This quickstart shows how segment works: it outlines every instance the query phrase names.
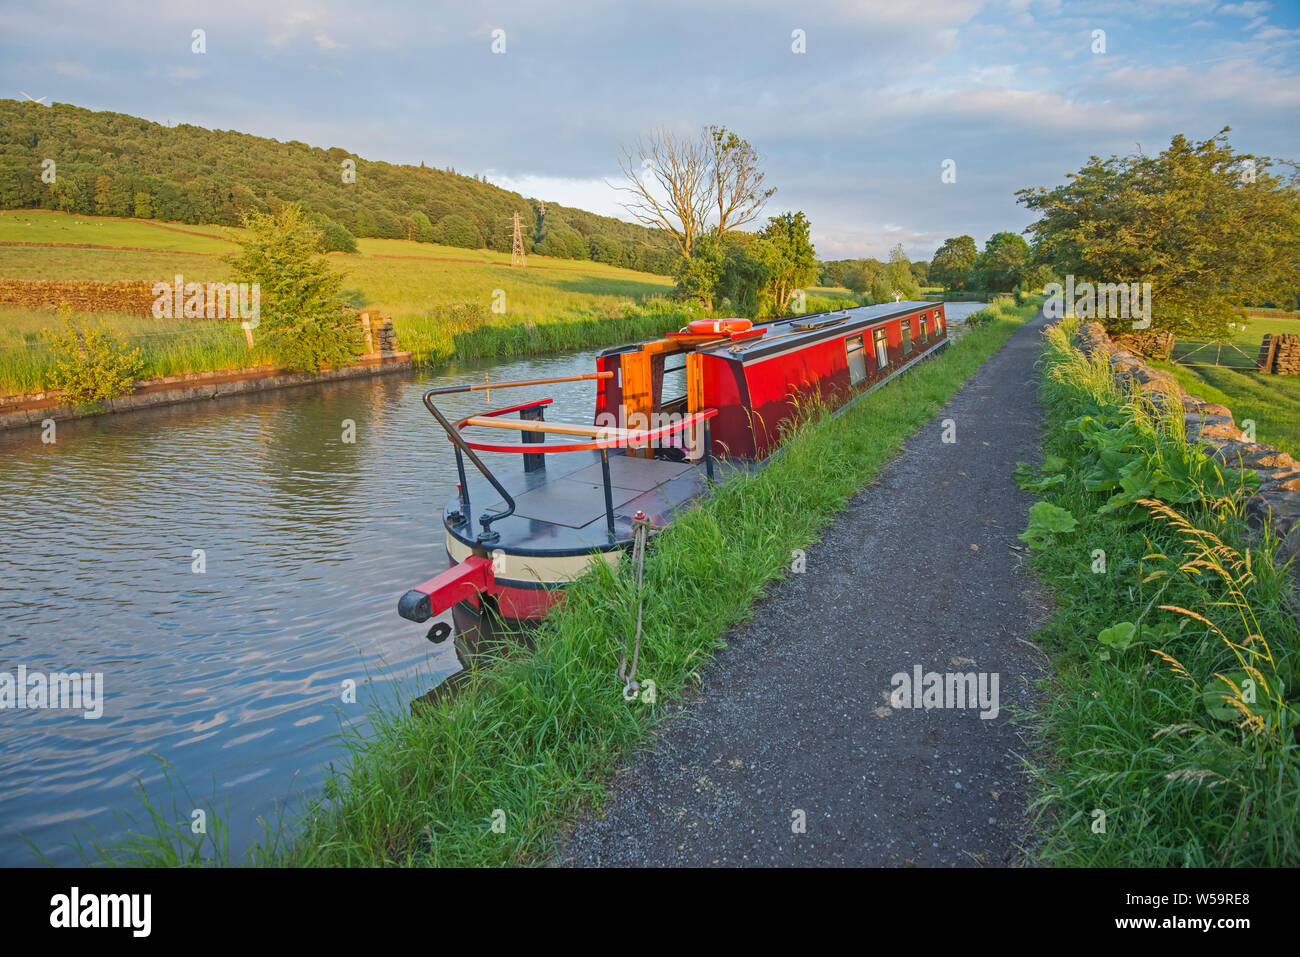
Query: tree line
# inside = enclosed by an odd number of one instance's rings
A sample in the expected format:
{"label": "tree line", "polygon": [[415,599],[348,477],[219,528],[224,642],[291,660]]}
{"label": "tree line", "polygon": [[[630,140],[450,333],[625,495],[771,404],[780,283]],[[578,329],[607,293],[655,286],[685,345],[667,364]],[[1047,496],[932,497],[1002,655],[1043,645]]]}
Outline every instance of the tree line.
{"label": "tree line", "polygon": [[947,239],[936,252],[929,265],[928,275],[931,281],[947,290],[959,291],[1008,292],[1019,289],[1034,290],[1051,281],[1054,274],[1050,266],[1038,260],[1029,243],[1017,233],[1004,231],[992,234],[981,251],[972,236],[964,235]]}
{"label": "tree line", "polygon": [[1139,150],[1126,156],[1092,157],[1061,186],[1019,189],[1017,201],[1040,216],[1026,231],[1030,240],[1009,232],[994,233],[981,251],[969,234],[947,239],[929,265],[929,280],[951,290],[1042,291],[1048,284],[1072,275],[1080,300],[1062,305],[1103,322],[1113,333],[1130,329],[1133,316],[1100,314],[1095,305],[1099,287],[1150,285],[1151,328],[1193,338],[1227,338],[1230,322],[1249,307],[1300,309],[1300,167],[1293,161],[1239,152],[1230,146],[1227,128],[1200,142],[1176,134],[1167,148],[1152,156]]}
{"label": "tree line", "polygon": [[884,302],[899,296],[905,299],[919,298],[921,286],[928,284],[930,264],[924,260],[913,262],[908,259],[902,244],[897,244],[891,251],[887,262],[870,257],[823,262],[820,271],[820,281],[823,286],[841,286],[860,296],[868,295],[873,302]]}
{"label": "tree line", "polygon": [[[329,250],[355,251],[355,237],[407,239],[510,252],[515,211],[519,213],[527,250],[540,254],[596,261],[670,276],[679,258],[673,238],[660,230],[552,203],[543,203],[452,170],[369,161],[339,147],[324,149],[296,141],[283,142],[232,131],[216,131],[186,124],[170,127],[125,114],[92,111],[62,103],[49,107],[0,99],[0,209],[45,208],[87,215],[106,215],[191,223],[238,225],[249,213],[277,213],[284,204],[297,204],[324,235]],[[50,176],[46,159],[55,162]]]}

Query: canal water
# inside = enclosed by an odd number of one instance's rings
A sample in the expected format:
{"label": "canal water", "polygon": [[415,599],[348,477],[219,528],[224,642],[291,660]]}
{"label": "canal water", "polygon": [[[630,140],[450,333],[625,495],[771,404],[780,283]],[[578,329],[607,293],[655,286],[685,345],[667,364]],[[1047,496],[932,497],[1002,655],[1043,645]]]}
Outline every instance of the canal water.
{"label": "canal water", "polygon": [[[426,642],[427,628],[398,618],[396,600],[407,588],[445,568],[440,515],[456,484],[454,458],[419,396],[429,387],[473,380],[569,376],[594,371],[593,353],[461,364],[435,373],[406,373],[62,423],[52,444],[36,429],[0,433],[0,674],[102,673],[102,715],[88,720],[80,710],[0,709],[0,867],[38,863],[29,841],[53,864],[79,863],[73,844],[115,839],[133,827],[125,816],[143,817],[139,789],[175,820],[201,808],[227,822],[234,861],[262,834],[263,823],[290,822],[348,754],[339,741],[344,731],[366,733],[366,715],[375,707],[403,708],[460,668],[451,642]],[[588,381],[492,396],[552,395],[551,420],[590,421],[594,389]],[[484,408],[483,395],[449,397],[440,407],[453,414]],[[953,302],[947,310],[954,323],[979,305]],[[489,465],[513,457],[485,456]]]}

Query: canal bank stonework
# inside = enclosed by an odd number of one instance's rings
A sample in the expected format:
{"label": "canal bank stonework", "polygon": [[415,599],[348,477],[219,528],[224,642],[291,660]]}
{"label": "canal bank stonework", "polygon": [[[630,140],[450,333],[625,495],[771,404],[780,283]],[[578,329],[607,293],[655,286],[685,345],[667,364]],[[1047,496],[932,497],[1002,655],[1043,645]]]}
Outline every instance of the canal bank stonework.
{"label": "canal bank stonework", "polygon": [[62,403],[59,393],[41,393],[18,397],[12,404],[0,407],[0,430],[40,426],[47,420],[61,421],[89,416],[143,409],[332,381],[345,380],[410,370],[414,364],[410,353],[398,352],[364,357],[356,364],[342,368],[303,373],[296,373],[281,369],[254,368],[176,375],[138,383],[134,392],[105,401],[101,410],[86,410]]}

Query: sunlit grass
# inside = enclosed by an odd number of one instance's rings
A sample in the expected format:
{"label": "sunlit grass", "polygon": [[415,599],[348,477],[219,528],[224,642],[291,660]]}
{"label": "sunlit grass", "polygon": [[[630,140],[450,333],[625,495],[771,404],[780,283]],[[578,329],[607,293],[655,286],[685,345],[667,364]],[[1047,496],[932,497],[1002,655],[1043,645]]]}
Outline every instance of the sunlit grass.
{"label": "sunlit grass", "polygon": [[1206,400],[1224,405],[1231,409],[1238,424],[1250,420],[1254,420],[1257,441],[1274,446],[1294,456],[1300,457],[1300,377],[1268,374],[1253,371],[1214,367],[1187,368],[1174,363],[1155,361],[1150,365],[1171,372],[1188,392]]}
{"label": "sunlit grass", "polygon": [[236,250],[233,239],[241,230],[215,225],[172,224],[68,214],[38,210],[12,210],[0,213],[0,242],[76,243],[222,254]]}
{"label": "sunlit grass", "polygon": [[[116,314],[96,314],[124,338],[129,346],[139,348],[144,362],[142,379],[197,372],[244,368],[269,363],[271,358],[259,345],[250,351],[243,331],[238,323],[212,320],[172,320]],[[53,334],[64,331],[62,323],[54,311],[0,305],[0,394],[26,394],[44,391],[48,386],[49,374],[56,360],[51,348]]]}
{"label": "sunlit grass", "polygon": [[[1040,493],[1043,500],[1069,512],[1080,524],[1056,543],[1035,553],[1033,569],[1055,594],[1060,611],[1033,639],[1050,652],[1055,673],[1038,725],[1043,749],[1034,763],[1046,862],[1074,866],[1295,866],[1300,860],[1296,821],[1300,800],[1300,751],[1296,740],[1295,691],[1300,661],[1300,631],[1286,601],[1292,580],[1273,557],[1276,543],[1249,528],[1243,509],[1250,488],[1237,489],[1242,474],[1223,470],[1225,488],[1171,510],[1151,499],[1122,513],[1098,513],[1110,492],[1086,490],[1087,473],[1071,466],[1080,438],[1064,426],[1081,416],[1116,416],[1135,425],[1135,449],[1169,464],[1187,455],[1181,406],[1162,411],[1117,389],[1105,357],[1084,358],[1069,342],[1076,323],[1068,320],[1048,333],[1043,394],[1050,427],[1044,453],[1064,460],[1063,480]],[[1097,636],[1122,621],[1144,628],[1134,647],[1111,654]],[[1248,674],[1259,688],[1223,696],[1214,692],[1216,675]]]}

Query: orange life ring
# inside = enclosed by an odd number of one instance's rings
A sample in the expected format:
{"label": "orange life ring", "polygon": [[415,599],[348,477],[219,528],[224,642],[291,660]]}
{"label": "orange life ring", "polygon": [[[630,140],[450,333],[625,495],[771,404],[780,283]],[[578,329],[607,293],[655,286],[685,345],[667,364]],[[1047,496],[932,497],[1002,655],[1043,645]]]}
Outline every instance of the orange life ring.
{"label": "orange life ring", "polygon": [[740,318],[732,318],[728,319],[707,319],[695,320],[688,323],[687,330],[690,334],[705,335],[724,335],[748,331],[752,326],[751,320]]}

